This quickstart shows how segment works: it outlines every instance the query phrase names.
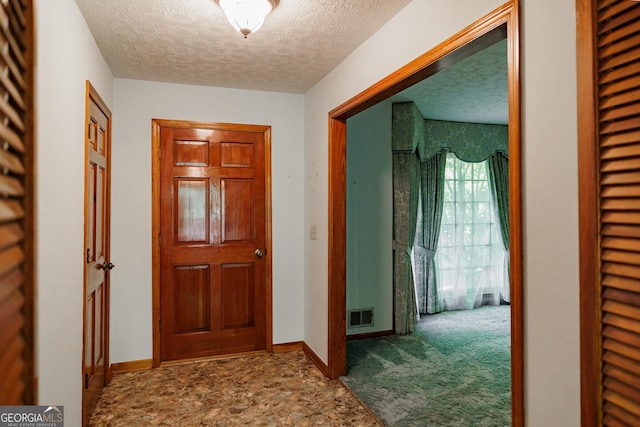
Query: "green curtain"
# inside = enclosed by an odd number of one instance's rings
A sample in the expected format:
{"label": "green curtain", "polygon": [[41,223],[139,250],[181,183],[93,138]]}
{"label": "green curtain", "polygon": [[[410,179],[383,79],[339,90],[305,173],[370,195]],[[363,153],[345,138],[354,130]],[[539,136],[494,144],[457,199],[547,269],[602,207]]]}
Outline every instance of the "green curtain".
{"label": "green curtain", "polygon": [[503,270],[505,278],[503,287],[501,290],[501,296],[506,302],[510,302],[510,230],[509,207],[509,165],[508,158],[503,152],[496,152],[487,161],[488,167],[490,188],[496,212],[496,216],[499,222],[500,234],[505,253]]}
{"label": "green curtain", "polygon": [[420,169],[418,157],[415,152],[393,153],[394,230],[394,323],[395,333],[404,334],[412,332],[417,319],[417,309],[411,255],[415,238],[420,182]]}
{"label": "green curtain", "polygon": [[494,202],[497,208],[498,218],[500,225],[500,229],[503,245],[506,252],[509,253],[510,249],[510,242],[509,198],[509,168],[508,157],[501,152],[496,152],[488,158],[488,164],[490,184],[491,191]]}
{"label": "green curtain", "polygon": [[444,195],[445,171],[447,151],[443,150],[420,164],[421,180],[421,204],[420,221],[418,225],[418,238],[414,247],[414,259],[415,263],[419,309],[419,313],[436,313],[442,311],[441,299],[438,295],[435,270],[435,255],[439,238],[442,215]]}

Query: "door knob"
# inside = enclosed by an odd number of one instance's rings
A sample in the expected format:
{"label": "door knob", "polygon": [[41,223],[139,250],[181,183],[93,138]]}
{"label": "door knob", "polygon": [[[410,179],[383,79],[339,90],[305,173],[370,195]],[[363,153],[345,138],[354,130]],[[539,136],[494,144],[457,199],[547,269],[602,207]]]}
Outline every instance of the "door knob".
{"label": "door knob", "polygon": [[115,266],[115,264],[108,262],[105,261],[103,264],[98,264],[98,268],[106,271],[109,270],[113,269]]}
{"label": "door knob", "polygon": [[256,249],[255,251],[255,255],[258,257],[262,257],[263,255],[263,251],[260,249]]}

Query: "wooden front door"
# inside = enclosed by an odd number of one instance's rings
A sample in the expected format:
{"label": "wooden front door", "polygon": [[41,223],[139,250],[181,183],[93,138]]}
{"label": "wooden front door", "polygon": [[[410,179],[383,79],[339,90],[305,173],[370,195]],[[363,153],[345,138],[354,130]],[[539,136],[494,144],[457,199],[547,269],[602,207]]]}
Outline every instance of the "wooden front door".
{"label": "wooden front door", "polygon": [[96,404],[102,390],[108,379],[109,272],[113,265],[109,260],[110,190],[110,153],[111,113],[92,86],[87,81],[87,111],[85,131],[86,156],[85,175],[85,261],[83,368],[83,421],[86,426],[89,417]]}
{"label": "wooden front door", "polygon": [[161,361],[261,350],[267,347],[266,273],[265,160],[265,127],[255,129],[234,125],[208,126],[173,122],[178,126],[162,126],[159,131],[160,178],[159,183],[160,224],[160,289]]}

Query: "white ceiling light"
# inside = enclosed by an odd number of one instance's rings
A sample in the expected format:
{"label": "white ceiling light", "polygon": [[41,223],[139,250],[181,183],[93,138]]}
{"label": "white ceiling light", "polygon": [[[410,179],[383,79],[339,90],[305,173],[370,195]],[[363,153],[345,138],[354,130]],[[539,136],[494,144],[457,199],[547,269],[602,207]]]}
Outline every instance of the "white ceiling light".
{"label": "white ceiling light", "polygon": [[232,26],[238,31],[243,34],[246,39],[249,33],[256,32],[262,25],[266,16],[279,4],[279,0],[214,0],[224,12]]}

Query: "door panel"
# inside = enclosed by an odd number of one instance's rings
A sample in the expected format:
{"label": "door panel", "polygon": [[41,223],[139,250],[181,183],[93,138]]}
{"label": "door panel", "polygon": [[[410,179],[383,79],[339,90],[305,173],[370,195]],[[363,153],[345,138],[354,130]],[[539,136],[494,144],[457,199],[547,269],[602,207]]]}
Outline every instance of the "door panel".
{"label": "door panel", "polygon": [[87,83],[87,103],[88,111],[86,127],[86,150],[87,162],[86,166],[85,213],[85,286],[83,360],[83,422],[86,424],[103,388],[108,380],[108,345],[109,269],[104,267],[109,261],[109,187],[110,113],[91,85]]}
{"label": "door panel", "polygon": [[211,330],[210,314],[211,283],[210,278],[211,274],[209,265],[199,265],[197,266],[176,266],[174,269],[174,297],[175,305],[173,309],[176,316],[176,323],[175,327],[176,333],[181,334],[193,332],[202,332]]}
{"label": "door panel", "polygon": [[222,329],[229,329],[254,326],[255,284],[254,264],[230,264],[223,266],[222,271],[221,289],[222,311]]}
{"label": "door panel", "polygon": [[243,242],[249,242],[253,241],[254,237],[253,216],[253,184],[252,180],[231,179],[221,179],[222,191],[222,214],[223,232],[222,243]]}
{"label": "door panel", "polygon": [[251,167],[252,161],[254,157],[253,148],[253,144],[233,143],[221,143],[221,165],[227,167]]}
{"label": "door panel", "polygon": [[256,255],[256,249],[266,250],[265,191],[265,132],[216,129],[201,127],[166,127],[160,128],[159,140],[160,156],[159,198],[160,210],[160,307],[161,329],[160,360],[170,360],[266,349],[266,258]]}
{"label": "door panel", "polygon": [[177,201],[174,205],[173,219],[176,223],[174,227],[176,231],[175,244],[204,243],[209,243],[210,206],[209,199],[209,188],[211,187],[209,179],[188,179],[176,178],[174,181],[175,194],[173,199]]}

